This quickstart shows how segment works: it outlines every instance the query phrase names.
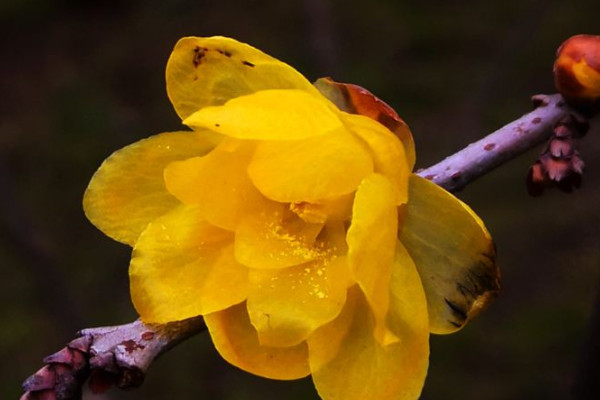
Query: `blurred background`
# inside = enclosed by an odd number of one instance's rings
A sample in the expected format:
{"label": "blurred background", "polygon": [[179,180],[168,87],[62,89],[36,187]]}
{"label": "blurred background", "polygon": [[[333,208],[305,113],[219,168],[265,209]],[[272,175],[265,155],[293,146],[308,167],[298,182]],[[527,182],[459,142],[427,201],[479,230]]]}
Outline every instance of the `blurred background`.
{"label": "blurred background", "polygon": [[[551,73],[555,50],[565,38],[578,33],[600,33],[598,1],[542,0],[466,2],[451,0],[416,2],[389,0],[354,1],[330,0],[239,0],[235,1],[181,0],[164,1],[0,0],[0,399],[19,398],[21,381],[41,367],[41,358],[61,348],[81,328],[130,322],[137,317],[129,299],[127,269],[130,249],[107,238],[86,221],[81,206],[81,198],[92,173],[110,153],[145,136],[182,127],[165,93],[164,68],[172,47],[181,36],[219,34],[235,37],[295,66],[311,80],[324,76],[363,85],[396,108],[413,129],[418,153],[418,168],[430,165],[530,110],[530,95],[554,92]],[[568,399],[581,372],[583,356],[592,350],[590,319],[600,283],[600,135],[597,128],[581,140],[581,152],[587,168],[582,188],[569,196],[552,189],[540,198],[529,198],[523,182],[540,149],[524,155],[475,182],[458,195],[478,211],[496,240],[503,277],[503,291],[495,304],[457,335],[432,337],[431,370],[421,399]],[[318,399],[309,379],[290,382],[267,381],[237,370],[220,359],[205,333],[178,346],[153,365],[142,388],[128,393],[113,389],[101,396],[86,395],[90,399]]]}

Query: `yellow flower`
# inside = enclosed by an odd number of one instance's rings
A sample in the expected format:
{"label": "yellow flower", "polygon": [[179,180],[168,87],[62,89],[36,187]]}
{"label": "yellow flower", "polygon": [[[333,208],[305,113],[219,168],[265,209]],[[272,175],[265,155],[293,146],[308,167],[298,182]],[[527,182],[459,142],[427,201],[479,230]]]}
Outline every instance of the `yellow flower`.
{"label": "yellow flower", "polygon": [[321,79],[315,87],[294,69],[248,45],[224,37],[188,38],[180,39],[167,64],[167,91],[177,113],[193,131],[158,134],[113,153],[94,175],[85,195],[84,206],[88,219],[109,236],[133,247],[130,273],[132,301],[144,322],[163,323],[203,315],[216,348],[227,361],[251,373],[274,379],[297,379],[310,374],[322,399],[418,399],[428,367],[429,333],[451,333],[464,325],[499,289],[493,244],[481,220],[463,203],[431,182],[410,174],[414,164],[414,145],[408,128],[387,105],[360,88]]}

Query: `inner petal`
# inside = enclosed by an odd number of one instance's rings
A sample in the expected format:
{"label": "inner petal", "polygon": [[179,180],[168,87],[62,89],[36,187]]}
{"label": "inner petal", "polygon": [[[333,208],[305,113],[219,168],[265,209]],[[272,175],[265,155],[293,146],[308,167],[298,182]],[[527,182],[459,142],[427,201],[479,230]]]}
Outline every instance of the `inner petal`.
{"label": "inner petal", "polygon": [[353,192],[364,177],[373,171],[372,157],[367,147],[344,128],[329,134],[298,141],[271,141],[259,143],[248,168],[250,178],[259,191],[270,199],[281,202],[318,202],[319,200],[343,195]]}
{"label": "inner petal", "polygon": [[305,263],[324,255],[324,250],[321,243],[315,243],[315,239],[323,227],[323,223],[308,223],[289,211],[280,210],[273,212],[262,212],[248,216],[240,223],[235,236],[235,256],[239,262],[249,267],[263,269],[278,269]]}
{"label": "inner petal", "polygon": [[278,206],[266,198],[254,187],[248,176],[246,169],[255,148],[252,143],[234,140],[230,140],[222,143],[214,150],[204,157],[195,157],[169,164],[164,172],[164,178],[168,190],[183,203],[198,205],[203,218],[216,226],[230,230],[235,230],[238,224],[243,217],[258,210],[270,210]]}
{"label": "inner petal", "polygon": [[331,236],[325,239],[329,245],[328,255],[308,263],[278,270],[250,269],[249,276],[251,290],[248,297],[247,305],[250,319],[258,333],[260,343],[268,346],[283,347],[292,346],[302,342],[316,329],[336,317],[344,305],[349,278],[349,273],[344,248],[337,248],[335,243],[340,241],[335,236],[343,237],[343,227],[340,232],[339,227],[331,227],[332,232],[324,232],[323,236]]}

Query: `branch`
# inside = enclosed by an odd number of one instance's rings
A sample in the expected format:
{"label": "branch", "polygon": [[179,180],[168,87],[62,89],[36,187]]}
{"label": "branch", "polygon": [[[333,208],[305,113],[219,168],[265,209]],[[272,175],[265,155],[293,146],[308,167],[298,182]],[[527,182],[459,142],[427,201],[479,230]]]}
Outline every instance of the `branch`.
{"label": "branch", "polygon": [[564,118],[574,114],[573,110],[567,106],[559,94],[552,95],[536,95],[532,99],[536,107],[533,111],[506,125],[494,132],[430,167],[417,171],[418,175],[430,180],[449,191],[457,191],[476,179],[517,156],[546,141],[550,137],[553,126]]}
{"label": "branch", "polygon": [[[159,355],[186,339],[203,331],[205,327],[202,317],[196,317],[187,320],[158,326],[147,325],[138,320],[124,325],[86,329],[79,332],[77,338],[60,351],[44,359],[45,366],[25,381],[23,387],[25,393],[20,400],[37,399],[81,399],[82,384],[89,378],[92,391],[101,391],[114,383],[121,388],[130,388],[140,386],[148,368]],[[536,109],[440,162],[416,173],[451,191],[455,191],[502,164],[548,139],[555,124],[572,114],[572,110],[565,103],[559,94],[547,96],[540,95],[533,98]]]}

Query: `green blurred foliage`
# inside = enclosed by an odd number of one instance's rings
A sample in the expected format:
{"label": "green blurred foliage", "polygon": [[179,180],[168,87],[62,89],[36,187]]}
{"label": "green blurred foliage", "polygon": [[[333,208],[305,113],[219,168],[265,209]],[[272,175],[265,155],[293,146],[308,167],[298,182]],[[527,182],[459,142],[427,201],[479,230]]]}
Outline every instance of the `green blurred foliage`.
{"label": "green blurred foliage", "polygon": [[[0,270],[0,398],[18,398],[21,381],[40,367],[42,357],[60,348],[80,328],[129,322],[136,317],[128,296],[127,268],[129,249],[106,238],[86,221],[79,203],[88,180],[105,157],[118,148],[151,134],[182,128],[164,93],[164,68],[171,49],[180,36],[225,34],[252,44],[298,68],[312,80],[322,75],[363,85],[394,106],[412,128],[416,141],[420,167],[428,166],[529,110],[531,94],[553,92],[551,69],[556,47],[566,38],[577,33],[597,33],[600,2],[547,0],[467,2],[448,0],[422,2],[375,0],[369,2],[333,0],[142,1],[4,0],[0,4]],[[581,154],[588,165],[582,189],[569,196],[552,190],[536,200],[527,196],[523,180],[538,148],[473,183],[459,195],[483,217],[497,242],[503,275],[503,292],[494,305],[459,334],[432,338],[431,367],[422,399],[567,399],[579,365],[594,297],[600,280],[600,145],[597,128],[582,140]],[[172,350],[153,366],[142,389],[130,392],[113,391],[87,399],[208,399],[243,400],[272,398],[317,399],[309,381],[271,382],[239,371],[220,360],[206,335],[200,335]]]}

